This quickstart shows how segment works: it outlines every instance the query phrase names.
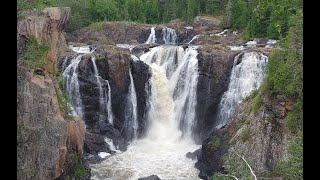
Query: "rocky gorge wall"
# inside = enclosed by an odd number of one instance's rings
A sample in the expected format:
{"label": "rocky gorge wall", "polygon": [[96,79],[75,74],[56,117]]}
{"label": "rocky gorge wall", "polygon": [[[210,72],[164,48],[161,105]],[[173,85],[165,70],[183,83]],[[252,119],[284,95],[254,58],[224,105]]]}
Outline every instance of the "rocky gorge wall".
{"label": "rocky gorge wall", "polygon": [[[70,15],[70,8],[50,8],[41,12],[33,13],[23,21],[18,23],[18,43],[17,50],[18,54],[23,54],[27,38],[32,35],[40,41],[47,41],[50,45],[46,67],[42,69],[43,73],[37,74],[23,66],[18,65],[18,106],[18,179],[64,179],[74,173],[78,160],[86,173],[82,174],[84,179],[90,179],[90,171],[82,155],[88,153],[96,155],[100,152],[115,153],[105,139],[106,137],[112,139],[115,146],[121,151],[125,151],[128,144],[132,139],[131,125],[128,121],[128,117],[133,117],[129,112],[131,106],[127,106],[130,81],[129,68],[131,70],[137,97],[138,137],[143,137],[148,125],[145,117],[148,106],[148,98],[150,91],[148,82],[151,75],[148,65],[140,61],[134,61],[129,50],[114,46],[120,43],[128,43],[133,44],[144,43],[149,37],[151,25],[117,22],[109,22],[100,27],[89,26],[64,37],[62,31]],[[230,43],[239,44],[243,43],[241,39],[235,35],[217,37],[211,35],[222,29],[216,28],[216,22],[210,25],[209,32],[201,24],[200,20],[196,21],[195,29],[185,28],[183,24],[173,23],[166,25],[176,30],[177,36],[177,43],[188,43],[198,32],[204,35],[193,43],[198,46],[198,62],[199,76],[197,90],[196,124],[193,128],[193,134],[198,144],[203,143],[202,150],[197,151],[198,162],[196,166],[200,169],[200,178],[207,179],[216,172],[223,171],[223,162],[221,158],[232,147],[249,156],[250,152],[254,152],[250,160],[259,159],[254,168],[262,174],[275,166],[275,162],[286,155],[285,148],[281,143],[286,141],[287,137],[277,116],[271,115],[270,109],[265,106],[259,109],[258,113],[245,113],[245,109],[250,105],[245,103],[236,111],[234,118],[234,125],[241,121],[242,128],[235,130],[232,124],[221,130],[212,130],[218,105],[222,95],[227,89],[234,58],[240,51],[232,51],[227,47]],[[61,71],[65,61],[69,62],[78,54],[69,50],[60,52],[61,49],[68,49],[67,45],[72,43],[80,45],[88,44],[97,49],[93,53],[84,55],[79,65],[78,77],[83,110],[83,119],[78,119],[70,122],[61,115],[57,101],[56,83],[53,74],[56,64]],[[100,92],[92,61],[94,55],[100,77],[110,83],[110,90],[106,82],[102,82],[102,89],[106,92],[111,91],[112,110],[114,117],[114,125],[109,124],[106,116],[101,116],[99,101]],[[162,36],[163,25],[157,25],[155,29],[158,44],[148,45],[140,45],[132,50],[136,55],[149,51],[150,48],[164,43]],[[234,144],[224,141],[215,151],[208,145],[213,139],[224,138],[226,134],[232,134]],[[248,129],[254,134],[254,138],[250,139],[244,143],[236,140],[243,129]]]}
{"label": "rocky gorge wall", "polygon": [[[62,31],[67,23],[70,16],[70,8],[46,8],[41,11],[35,10],[27,13],[26,17],[17,23],[17,50],[18,56],[23,57],[26,50],[26,43],[29,38],[35,37],[38,43],[46,43],[49,47],[45,60],[45,66],[38,69],[31,69],[24,64],[22,59],[18,59],[17,70],[17,179],[56,179],[68,169],[71,160],[68,155],[73,154],[79,158],[79,165],[84,168],[82,176],[86,179],[90,179],[90,169],[84,164],[83,153],[83,145],[85,130],[84,123],[79,119],[70,121],[64,118],[58,103],[57,94],[58,89],[56,80],[53,73],[59,54],[59,48],[65,47],[66,45]],[[71,169],[70,177],[73,177],[75,169]]]}

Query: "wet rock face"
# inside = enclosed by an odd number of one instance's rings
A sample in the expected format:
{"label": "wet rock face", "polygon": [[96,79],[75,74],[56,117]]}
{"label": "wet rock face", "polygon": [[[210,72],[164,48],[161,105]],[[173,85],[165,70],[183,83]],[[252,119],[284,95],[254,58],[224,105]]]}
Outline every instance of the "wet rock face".
{"label": "wet rock face", "polygon": [[[106,47],[101,47],[97,46],[97,51],[92,54],[83,55],[78,67],[78,75],[79,85],[82,103],[83,118],[86,124],[86,129],[87,129],[84,147],[85,152],[88,152],[95,155],[100,152],[106,152],[113,153],[108,145],[105,141],[106,136],[107,137],[113,140],[114,145],[122,151],[126,150],[127,142],[132,139],[132,134],[127,133],[131,127],[126,117],[128,109],[127,105],[128,99],[128,92],[130,83],[129,72],[129,67],[131,69],[137,96],[137,106],[139,127],[138,131],[139,137],[144,133],[146,121],[145,119],[147,100],[148,95],[146,89],[150,75],[149,68],[146,64],[141,61],[136,62],[131,59],[130,54],[128,50],[110,46]],[[110,124],[108,120],[107,105],[100,105],[100,90],[97,78],[94,73],[94,69],[92,60],[93,54],[96,58],[96,64],[100,78],[102,90],[105,94],[109,93],[107,82],[109,82],[111,90],[111,97],[113,117],[113,125]],[[68,57],[62,57],[59,62],[59,67],[61,68],[64,61],[68,64],[66,66],[70,63],[71,59],[78,55],[71,55]],[[104,102],[106,100],[106,95],[102,96]]]}
{"label": "wet rock face", "polygon": [[204,46],[203,48],[199,48],[198,60],[199,76],[197,90],[197,100],[196,115],[197,123],[194,129],[194,134],[200,134],[198,138],[200,142],[207,137],[212,129],[212,125],[215,119],[216,110],[219,103],[222,95],[227,89],[232,68],[233,62],[234,57],[236,54],[229,51],[216,50],[212,48],[208,48]]}
{"label": "wet rock face", "polygon": [[147,127],[147,121],[146,117],[148,104],[147,105],[148,95],[149,95],[151,90],[150,89],[149,78],[151,77],[151,73],[148,65],[141,61],[137,61],[137,62],[132,61],[131,63],[132,69],[132,76],[135,83],[136,96],[137,96],[138,113],[137,115],[139,127],[138,128],[139,135],[138,137],[142,136],[144,134]]}

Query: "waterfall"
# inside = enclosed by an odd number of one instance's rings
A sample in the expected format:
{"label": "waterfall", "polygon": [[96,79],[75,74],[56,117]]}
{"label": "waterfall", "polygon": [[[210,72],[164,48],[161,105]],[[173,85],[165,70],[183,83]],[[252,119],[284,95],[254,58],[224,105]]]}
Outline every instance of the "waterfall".
{"label": "waterfall", "polygon": [[[108,91],[108,95],[107,106],[108,120],[110,124],[111,122],[112,126],[114,122],[113,121],[112,105],[111,96],[111,88],[108,80],[105,80],[105,82],[107,83]],[[104,92],[105,98],[106,96],[106,92]]]}
{"label": "waterfall", "polygon": [[162,30],[163,35],[163,39],[166,45],[167,44],[172,44],[176,43],[176,37],[177,39],[176,31],[173,29],[166,27],[165,26]]}
{"label": "waterfall", "polygon": [[249,95],[252,90],[259,88],[263,79],[265,74],[264,72],[266,64],[269,58],[261,53],[255,52],[244,52],[236,56],[234,62],[229,84],[228,89],[223,95],[220,103],[218,107],[218,111],[217,119],[215,123],[217,128],[219,128],[223,126],[227,123],[234,112],[237,106],[245,97]]}
{"label": "waterfall", "polygon": [[192,129],[195,122],[195,111],[197,100],[197,96],[196,91],[197,93],[198,71],[198,61],[196,57],[198,53],[194,47],[189,47],[186,51],[183,57],[182,63],[177,67],[177,69],[172,76],[170,80],[171,84],[172,96],[174,97],[175,111],[175,118],[180,124],[184,124],[182,127],[182,131],[184,132],[186,137],[191,137]]}
{"label": "waterfall", "polygon": [[[195,161],[185,157],[186,152],[193,152],[201,146],[195,144],[192,139],[192,127],[195,122],[196,91],[198,78],[198,64],[196,47],[190,47],[185,50],[181,47],[177,46],[159,46],[150,49],[150,51],[140,56],[140,60],[148,64],[151,70],[151,75],[149,82],[151,89],[150,97],[148,99],[150,105],[147,114],[148,125],[146,135],[144,138],[133,141],[125,152],[112,156],[98,164],[91,165],[92,171],[92,179],[135,180],[139,178],[155,174],[162,179],[173,179],[177,180],[192,179],[199,179],[198,175],[199,171],[194,166]],[[130,84],[134,84],[130,75]]]}
{"label": "waterfall", "polygon": [[[83,117],[82,104],[81,96],[79,87],[78,72],[78,66],[81,61],[82,56],[85,54],[91,53],[96,49],[94,49],[90,46],[84,46],[76,47],[72,45],[68,47],[77,53],[74,58],[73,57],[68,65],[67,64],[67,57],[65,58],[63,63],[62,65],[63,73],[63,77],[65,85],[70,97],[71,97],[71,101],[73,113],[74,116],[78,116],[82,118]],[[97,71],[96,68],[95,71]]]}
{"label": "waterfall", "polygon": [[151,32],[146,42],[145,43],[145,44],[156,43],[155,31],[155,27],[152,27],[151,30]]}
{"label": "waterfall", "polygon": [[[180,125],[184,135],[191,137],[192,128],[195,116],[196,96],[196,91],[198,76],[198,61],[196,57],[198,54],[195,47],[190,47],[184,51],[182,47],[176,46],[168,46],[164,47],[157,47],[153,48],[147,53],[139,57],[150,66],[152,70],[151,85],[152,89],[151,104],[151,111],[149,111],[151,118],[152,119],[163,116],[168,113],[173,117],[167,116],[162,119],[174,119],[173,124],[177,127]],[[155,102],[163,98],[168,98],[160,103],[169,109],[161,111],[161,107],[153,107]],[[168,91],[168,95],[164,97],[164,94],[157,94],[160,88],[166,88],[162,91]],[[155,87],[159,84],[159,88]],[[171,105],[173,109],[170,109]],[[160,92],[165,93],[167,92]]]}
{"label": "waterfall", "polygon": [[[73,110],[73,114],[74,116],[78,116],[82,118],[83,113],[82,112],[82,102],[79,88],[78,71],[78,66],[80,62],[83,55],[84,54],[79,54],[72,59],[70,63],[65,69],[63,72],[63,76],[65,84],[65,86],[68,92],[70,97],[71,97],[71,101]],[[67,60],[66,58],[65,61]]]}
{"label": "waterfall", "polygon": [[131,104],[132,108],[131,107],[132,113],[132,118],[131,116],[132,121],[133,133],[133,138],[134,140],[137,139],[137,130],[139,126],[138,124],[137,117],[137,100],[135,88],[133,79],[130,67],[129,70],[130,84],[129,88],[128,97],[128,102]]}
{"label": "waterfall", "polygon": [[101,114],[101,107],[102,107],[104,103],[103,102],[103,90],[102,85],[100,79],[100,78],[97,67],[95,61],[95,56],[92,56],[91,59],[94,69],[94,74],[97,80],[98,88],[99,86],[99,97],[100,111]]}
{"label": "waterfall", "polygon": [[[176,32],[174,29],[166,27],[165,26],[162,30],[162,33],[163,37],[162,37],[165,44],[175,44],[176,42],[177,37]],[[157,39],[156,40],[155,27],[152,27],[151,30],[150,34],[146,42],[145,43],[145,44],[156,43]]]}

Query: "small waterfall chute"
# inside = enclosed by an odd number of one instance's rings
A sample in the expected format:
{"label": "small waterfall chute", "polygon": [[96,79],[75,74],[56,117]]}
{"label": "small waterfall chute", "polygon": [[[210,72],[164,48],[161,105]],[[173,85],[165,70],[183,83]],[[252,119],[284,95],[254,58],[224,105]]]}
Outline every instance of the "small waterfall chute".
{"label": "small waterfall chute", "polygon": [[145,43],[145,44],[156,43],[155,28],[156,27],[152,27],[151,30],[150,34],[146,42]]}
{"label": "small waterfall chute", "polygon": [[176,36],[176,31],[174,29],[166,27],[165,26],[162,30],[163,35],[163,39],[166,45],[167,44],[175,44],[176,42],[177,34]]}
{"label": "small waterfall chute", "polygon": [[215,127],[219,128],[225,125],[233,114],[238,104],[241,103],[244,98],[249,95],[252,90],[259,88],[265,75],[265,66],[269,58],[261,53],[255,52],[245,52],[237,55],[235,58],[230,78],[230,82],[227,91],[223,95],[219,104],[217,114],[217,119],[215,123]]}
{"label": "small waterfall chute", "polygon": [[[83,55],[81,54],[80,54],[71,59],[71,60],[69,65],[65,68],[63,72],[63,76],[65,84],[66,90],[68,91],[69,95],[71,98],[71,102],[73,110],[73,115],[78,116],[82,118],[83,114],[82,107],[82,102],[81,98],[79,82],[78,77],[78,66],[80,62]],[[67,60],[66,58],[65,61]]]}
{"label": "small waterfall chute", "polygon": [[137,114],[137,99],[136,92],[134,84],[134,82],[131,71],[131,68],[129,68],[129,74],[130,82],[128,94],[128,98],[127,105],[130,105],[130,109],[128,106],[127,109],[128,110],[132,111],[129,114],[132,116],[128,117],[127,122],[129,118],[130,120],[130,124],[132,124],[133,134],[133,140],[135,140],[137,139],[137,135],[139,124],[138,125]]}

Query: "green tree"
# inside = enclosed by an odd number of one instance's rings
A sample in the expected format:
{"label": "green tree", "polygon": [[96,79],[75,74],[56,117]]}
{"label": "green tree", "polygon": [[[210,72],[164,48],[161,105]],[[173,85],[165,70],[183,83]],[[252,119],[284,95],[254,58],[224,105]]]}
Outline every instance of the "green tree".
{"label": "green tree", "polygon": [[93,21],[109,20],[109,21],[118,19],[117,18],[117,13],[118,11],[117,6],[117,2],[114,0],[96,0],[93,5],[93,10],[91,10],[92,14],[92,18],[95,20]]}
{"label": "green tree", "polygon": [[126,7],[127,13],[128,11],[128,16],[131,21],[144,22],[146,21],[145,14],[145,10],[143,2],[140,0],[127,0],[125,5]]}
{"label": "green tree", "polygon": [[144,3],[145,7],[143,8],[147,11],[145,11],[146,23],[155,23],[159,22],[159,1],[157,0],[148,0]]}

